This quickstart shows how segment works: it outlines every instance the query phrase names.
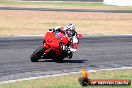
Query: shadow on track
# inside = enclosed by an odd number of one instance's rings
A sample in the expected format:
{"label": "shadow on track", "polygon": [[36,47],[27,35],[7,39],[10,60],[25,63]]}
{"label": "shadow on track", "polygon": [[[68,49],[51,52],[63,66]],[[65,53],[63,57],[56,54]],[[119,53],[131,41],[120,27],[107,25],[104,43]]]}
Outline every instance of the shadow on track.
{"label": "shadow on track", "polygon": [[37,62],[50,62],[63,63],[84,63],[88,60],[64,60],[60,62],[58,62],[54,60],[42,60]]}

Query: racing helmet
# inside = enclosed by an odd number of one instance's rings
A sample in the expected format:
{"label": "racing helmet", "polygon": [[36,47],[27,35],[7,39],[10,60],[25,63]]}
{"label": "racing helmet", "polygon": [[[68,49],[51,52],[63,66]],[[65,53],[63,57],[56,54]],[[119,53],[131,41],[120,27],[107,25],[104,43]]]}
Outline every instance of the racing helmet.
{"label": "racing helmet", "polygon": [[74,24],[70,23],[66,25],[64,29],[68,35],[69,36],[73,36],[73,35],[75,32],[75,28]]}

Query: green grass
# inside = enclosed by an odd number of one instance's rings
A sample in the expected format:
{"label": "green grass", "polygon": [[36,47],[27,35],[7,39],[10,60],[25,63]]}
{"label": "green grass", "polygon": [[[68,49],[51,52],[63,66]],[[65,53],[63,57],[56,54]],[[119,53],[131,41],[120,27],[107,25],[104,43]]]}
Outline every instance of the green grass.
{"label": "green grass", "polygon": [[28,5],[36,6],[37,7],[42,6],[46,6],[46,8],[51,8],[49,7],[54,8],[64,8],[62,9],[67,8],[72,8],[76,9],[74,8],[87,9],[101,9],[99,10],[103,9],[102,10],[106,9],[107,11],[107,9],[110,10],[131,10],[132,8],[131,6],[114,6],[106,5],[102,3],[98,3],[88,2],[67,2],[69,1],[65,2],[49,2],[51,1],[47,2],[24,2],[10,1],[6,1],[0,0],[0,5],[4,5],[6,6],[10,5],[13,6],[17,5],[18,7],[18,5],[26,7],[31,7]]}
{"label": "green grass", "polygon": [[[0,88],[84,88],[79,84],[78,79],[80,75],[81,74],[71,74],[69,75],[55,77],[51,77],[38,79],[26,81],[17,82],[13,83],[4,84],[0,84]],[[108,71],[98,71],[95,73],[90,73],[89,76],[91,79],[128,79],[132,80],[132,69],[126,69],[128,70],[124,70]],[[132,88],[132,86],[86,86],[88,87],[83,87],[86,88]]]}
{"label": "green grass", "polygon": [[61,5],[65,6],[63,5],[70,6],[102,6],[105,4],[98,3],[94,3],[80,2],[23,2],[9,1],[0,1],[0,4],[11,5]]}

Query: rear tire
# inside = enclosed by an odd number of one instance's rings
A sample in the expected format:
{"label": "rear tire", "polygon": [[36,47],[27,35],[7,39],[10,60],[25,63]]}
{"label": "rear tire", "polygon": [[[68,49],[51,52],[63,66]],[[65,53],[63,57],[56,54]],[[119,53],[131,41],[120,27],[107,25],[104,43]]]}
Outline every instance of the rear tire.
{"label": "rear tire", "polygon": [[64,57],[61,55],[62,56],[57,56],[59,57],[55,58],[56,62],[63,62]]}
{"label": "rear tire", "polygon": [[45,46],[41,46],[37,48],[32,54],[30,58],[31,62],[37,62],[41,57],[43,53],[44,47]]}

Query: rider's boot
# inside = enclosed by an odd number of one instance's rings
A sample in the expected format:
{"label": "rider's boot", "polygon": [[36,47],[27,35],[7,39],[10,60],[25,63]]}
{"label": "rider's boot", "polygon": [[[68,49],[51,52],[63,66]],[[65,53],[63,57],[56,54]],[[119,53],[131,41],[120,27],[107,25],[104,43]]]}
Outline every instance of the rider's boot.
{"label": "rider's boot", "polygon": [[73,54],[70,50],[68,53],[67,51],[67,58],[70,59],[72,58]]}

